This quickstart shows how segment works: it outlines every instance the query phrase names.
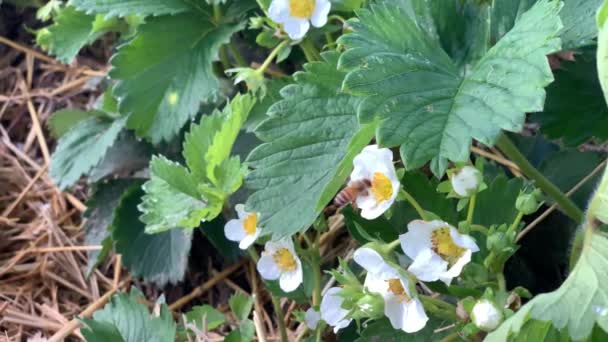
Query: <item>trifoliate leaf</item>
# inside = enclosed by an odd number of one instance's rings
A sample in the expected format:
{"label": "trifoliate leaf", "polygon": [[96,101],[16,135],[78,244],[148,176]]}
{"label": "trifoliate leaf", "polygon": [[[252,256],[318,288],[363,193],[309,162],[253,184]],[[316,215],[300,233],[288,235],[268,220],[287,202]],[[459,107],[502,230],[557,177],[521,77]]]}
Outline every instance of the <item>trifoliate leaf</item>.
{"label": "trifoliate leaf", "polygon": [[[226,319],[224,315],[213,307],[209,305],[204,305],[202,306],[197,306],[193,307],[190,311],[185,314],[187,322],[195,325],[201,331],[208,331],[213,330],[225,323]],[[206,326],[206,330],[202,329]]]}
{"label": "trifoliate leaf", "polygon": [[408,168],[417,168],[432,159],[432,170],[437,176],[444,173],[448,160],[461,161],[467,160],[472,139],[476,139],[487,145],[493,144],[501,130],[518,131],[523,127],[526,112],[541,110],[544,100],[544,88],[553,78],[545,55],[559,49],[560,43],[557,34],[562,25],[558,15],[561,3],[541,0],[531,9],[522,15],[513,28],[463,76],[438,43],[422,30],[404,10],[386,5],[373,5],[368,9],[359,11],[359,20],[349,22],[355,32],[340,37],[339,42],[348,48],[340,59],[340,68],[351,71],[344,80],[344,89],[365,98],[358,110],[360,122],[369,122],[378,117],[382,120],[376,132],[378,143],[387,146],[401,145],[401,154]]}
{"label": "trifoliate leaf", "polygon": [[122,254],[122,261],[125,267],[136,277],[143,277],[146,281],[155,283],[159,286],[164,286],[167,282],[175,283],[182,280],[187,266],[187,261],[191,245],[191,233],[180,229],[175,229],[151,235],[146,233],[145,226],[138,218],[137,207],[143,194],[143,190],[136,188],[126,192],[122,197],[114,215],[114,220],[111,228],[116,252]]}
{"label": "trifoliate leaf", "polygon": [[41,30],[37,37],[37,44],[47,50],[63,63],[70,63],[78,53],[82,47],[94,41],[103,34],[112,30],[116,29],[119,24],[118,20],[106,20],[101,16],[96,17],[77,10],[71,6],[66,6],[61,8],[56,16],[53,24]]}
{"label": "trifoliate leaf", "polygon": [[50,175],[60,189],[64,189],[74,184],[81,176],[86,174],[103,159],[107,151],[114,143],[125,124],[125,118],[120,118],[114,121],[104,120],[100,120],[96,118],[89,118],[72,127],[69,131],[62,136],[52,156],[50,171]]}
{"label": "trifoliate leaf", "polygon": [[[199,13],[194,12],[170,16],[152,17],[138,28],[138,34],[128,43],[120,47],[117,53],[112,59],[113,68],[109,73],[112,78],[119,81],[114,88],[114,94],[119,100],[120,113],[129,114],[128,127],[136,130],[137,134],[148,138],[155,143],[173,138],[187,121],[195,115],[202,101],[211,101],[218,97],[220,84],[212,69],[212,63],[216,60],[220,46],[229,41],[231,35],[243,26],[239,24],[223,23],[217,25]],[[167,29],[179,27],[179,30]]]}
{"label": "trifoliate leaf", "polygon": [[102,245],[102,251],[88,251],[87,274],[90,274],[94,267],[104,260],[112,248],[111,232],[108,228],[112,223],[114,219],[114,210],[118,205],[123,193],[129,189],[136,188],[141,186],[141,182],[125,179],[118,179],[102,184],[96,184],[91,197],[86,203],[87,209],[84,214],[86,221],[84,228],[85,232],[85,245]]}
{"label": "trifoliate leaf", "polygon": [[53,113],[47,122],[48,127],[50,132],[54,138],[58,139],[68,132],[72,127],[85,120],[94,117],[102,118],[106,116],[106,114],[102,112],[93,110],[94,111],[86,111],[74,109],[64,109]]}
{"label": "trifoliate leaf", "polygon": [[486,341],[506,341],[509,335],[517,335],[529,318],[544,321],[551,321],[554,327],[560,330],[567,330],[572,340],[580,340],[590,335],[596,323],[605,331],[608,331],[608,290],[605,285],[608,281],[608,234],[602,229],[593,228],[589,226],[585,234],[581,255],[576,265],[564,283],[555,291],[539,295],[526,304],[513,316],[506,321],[494,332],[487,336]]}
{"label": "trifoliate leaf", "polygon": [[137,342],[145,341],[158,342],[174,341],[176,332],[176,325],[169,310],[165,304],[161,305],[160,310],[160,316],[153,316],[145,305],[139,302],[144,299],[141,293],[136,290],[131,290],[131,294],[119,293],[113,296],[110,302],[101,310],[95,312],[92,319],[81,319],[85,326],[82,330],[83,336],[89,341],[114,341]]}
{"label": "trifoliate leaf", "polygon": [[254,299],[250,296],[246,294],[242,293],[235,293],[229,300],[229,305],[232,311],[239,320],[245,320],[249,315],[252,309],[254,303]]}
{"label": "trifoliate leaf", "polygon": [[555,82],[547,87],[547,97],[544,111],[533,115],[532,119],[540,123],[541,131],[553,139],[561,139],[566,144],[573,146],[583,143],[593,137],[603,141],[608,140],[608,110],[597,75],[597,67],[595,55],[595,49],[587,49],[584,53],[575,55],[575,61],[562,61],[559,69],[554,72]]}
{"label": "trifoliate leaf", "polygon": [[130,15],[138,15],[145,16],[152,15],[175,14],[187,11],[191,9],[187,1],[179,0],[71,0],[70,4],[83,11],[90,13],[100,13],[110,17],[117,16],[122,17]]}
{"label": "trifoliate leaf", "polygon": [[268,112],[269,117],[258,126],[255,131],[259,138],[266,142],[252,151],[248,158],[249,165],[254,168],[246,180],[248,187],[256,191],[247,200],[248,211],[260,212],[260,226],[277,236],[286,236],[309,227],[322,209],[338,191],[352,168],[352,160],[371,139],[373,128],[370,124],[363,128],[357,123],[355,111],[360,100],[339,91],[345,74],[336,70],[337,53],[327,53],[323,55],[324,61],[304,65],[305,71],[294,74],[295,83],[284,88],[281,92],[283,99],[272,106]]}

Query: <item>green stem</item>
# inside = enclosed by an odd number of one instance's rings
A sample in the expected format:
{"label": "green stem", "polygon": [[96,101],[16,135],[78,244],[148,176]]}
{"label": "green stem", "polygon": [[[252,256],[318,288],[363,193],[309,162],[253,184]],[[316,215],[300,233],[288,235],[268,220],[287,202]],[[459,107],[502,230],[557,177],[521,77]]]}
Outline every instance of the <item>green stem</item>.
{"label": "green stem", "polygon": [[319,247],[320,241],[320,234],[316,234],[316,238],[312,250],[312,264],[314,280],[314,285],[313,296],[312,301],[313,307],[317,308],[320,304],[321,300],[321,285],[322,280],[321,269],[321,259]]}
{"label": "green stem", "polygon": [[469,202],[467,216],[466,221],[468,225],[472,224],[473,217],[476,201],[476,194],[472,195]]}
{"label": "green stem", "polygon": [[578,223],[582,222],[584,215],[579,207],[563,193],[559,189],[531,164],[510,139],[503,133],[498,139],[496,143],[499,148],[510,160],[514,162],[527,177],[535,181],[536,186],[542,190],[555,201],[568,216]]}
{"label": "green stem", "polygon": [[389,243],[385,246],[387,251],[389,252],[396,248],[400,244],[400,240],[398,239],[395,240]]}
{"label": "green stem", "polygon": [[281,49],[288,44],[289,44],[289,40],[284,40],[278,45],[274,48],[263,63],[256,71],[257,72],[261,74],[265,73],[264,72],[268,67],[271,63],[273,59],[277,56]]}
{"label": "green stem", "polygon": [[430,221],[430,218],[426,212],[414,198],[414,197],[409,194],[405,189],[401,188],[400,190],[400,194],[412,205],[418,214],[422,219],[426,221]]}
{"label": "green stem", "polygon": [[504,293],[508,292],[507,291],[506,282],[506,280],[502,271],[502,270],[496,274],[497,279],[498,283],[499,290]]}
{"label": "green stem", "polygon": [[236,61],[239,67],[247,67],[247,63],[245,59],[240,52],[234,41],[231,41],[229,45],[230,50],[232,55]]}
{"label": "green stem", "polygon": [[484,235],[488,235],[489,232],[487,228],[481,225],[473,224],[472,225],[471,223],[470,228],[473,231],[477,231],[483,233]]}
{"label": "green stem", "polygon": [[[271,298],[272,303],[274,309],[277,316],[277,323],[280,331],[281,337],[281,342],[288,342],[288,337],[286,327],[284,320],[284,314],[282,309],[280,305],[279,299],[270,292],[268,292]],[[247,250],[250,256],[254,261],[256,265],[260,258],[258,253],[253,247],[249,247]]]}
{"label": "green stem", "polygon": [[456,313],[456,308],[452,305],[439,299],[424,295],[419,295],[420,300],[423,302],[425,309],[434,314],[442,318],[448,319],[454,321],[458,321],[458,317]]}
{"label": "green stem", "polygon": [[524,215],[523,212],[518,212],[518,213],[515,219],[511,225],[508,229],[508,233],[514,232],[518,227],[520,222]]}
{"label": "green stem", "polygon": [[321,59],[321,58],[320,54],[316,48],[313,44],[311,40],[307,38],[300,43],[300,47],[304,53],[307,60],[309,62],[317,61]]}

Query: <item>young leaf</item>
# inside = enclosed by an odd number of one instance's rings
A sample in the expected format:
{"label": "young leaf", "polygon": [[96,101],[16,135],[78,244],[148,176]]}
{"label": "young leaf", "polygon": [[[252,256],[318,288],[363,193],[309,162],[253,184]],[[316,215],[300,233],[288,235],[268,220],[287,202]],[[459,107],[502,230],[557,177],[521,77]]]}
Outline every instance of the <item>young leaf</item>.
{"label": "young leaf", "polygon": [[492,145],[502,130],[519,131],[523,126],[526,112],[542,110],[544,98],[544,88],[553,78],[545,55],[561,48],[557,34],[562,25],[558,15],[561,3],[541,0],[522,16],[511,29],[464,77],[436,41],[423,32],[404,10],[386,5],[373,5],[368,9],[359,11],[359,21],[351,21],[354,32],[341,37],[339,42],[348,48],[340,59],[340,67],[347,70],[353,69],[344,80],[344,89],[365,98],[358,110],[360,122],[369,122],[378,116],[381,120],[376,135],[379,143],[386,146],[401,145],[401,153],[408,168],[417,168],[432,159],[432,170],[437,176],[444,173],[448,160],[461,161],[467,160],[472,139],[476,139],[487,145]]}
{"label": "young leaf", "polygon": [[130,295],[123,293],[119,293],[113,296],[111,300],[102,310],[96,311],[91,319],[85,318],[80,319],[86,327],[82,330],[83,336],[89,341],[122,341],[129,342],[152,341],[157,342],[174,341],[176,332],[176,325],[166,305],[161,305],[160,316],[156,317],[151,315],[145,305],[139,302],[144,299],[141,293],[136,289],[131,291]]}
{"label": "young leaf", "polygon": [[595,49],[587,49],[583,53],[575,55],[575,61],[562,61],[559,69],[554,72],[555,82],[547,87],[547,97],[544,111],[533,115],[532,119],[540,123],[541,131],[553,139],[561,139],[566,145],[575,146],[585,142],[594,136],[601,141],[608,141],[608,112],[597,74],[597,67],[595,55]]}
{"label": "young leaf", "polygon": [[175,14],[187,11],[191,9],[187,2],[182,0],[71,0],[70,4],[79,9],[88,13],[99,13],[103,14],[107,17],[112,17],[117,16],[122,17],[130,15],[138,15],[143,16],[154,15]]}
{"label": "young leaf", "polygon": [[229,335],[227,335],[224,341],[227,342],[248,342],[252,341],[255,333],[255,328],[254,323],[250,320],[246,320],[241,322],[237,330],[232,331]]}
{"label": "young leaf", "polygon": [[[210,101],[218,98],[220,85],[212,69],[212,63],[216,60],[220,46],[229,41],[231,35],[242,28],[242,24],[222,23],[216,24],[206,17],[197,12],[168,16],[155,17],[148,20],[138,28],[138,34],[128,43],[120,47],[117,54],[111,59],[113,67],[109,74],[112,78],[119,81],[114,88],[114,94],[119,100],[120,113],[129,114],[128,127],[135,130],[141,136],[147,137],[154,143],[170,140],[197,111],[202,101]],[[179,27],[179,30],[167,29]]]}
{"label": "young leaf", "polygon": [[120,118],[114,121],[102,120],[95,118],[89,118],[72,127],[69,131],[62,136],[52,156],[51,164],[49,173],[60,189],[64,189],[74,184],[82,175],[86,174],[103,159],[107,151],[113,144],[125,124],[125,118]]}
{"label": "young leaf", "polygon": [[269,117],[258,126],[255,132],[260,139],[266,142],[252,151],[248,158],[249,165],[255,169],[246,178],[247,187],[256,190],[247,201],[248,210],[260,213],[260,226],[277,236],[286,236],[307,228],[311,225],[324,205],[328,203],[342,185],[352,167],[352,159],[370,141],[373,134],[373,125],[363,128],[357,123],[355,111],[361,100],[343,93],[339,90],[345,74],[336,70],[338,53],[331,52],[323,54],[324,61],[304,65],[305,71],[294,74],[295,83],[284,88],[281,92],[283,99],[272,106],[268,113]]}
{"label": "young leaf", "polygon": [[215,329],[225,323],[226,319],[224,315],[213,307],[209,305],[204,305],[202,306],[197,306],[193,307],[191,311],[187,312],[185,315],[188,323],[192,323],[196,325],[199,330],[204,331],[202,327],[206,327],[206,331],[210,331]]}
{"label": "young leaf", "polygon": [[138,220],[137,206],[143,194],[142,188],[134,188],[124,193],[116,210],[111,229],[116,252],[122,254],[123,263],[135,277],[143,277],[145,281],[153,282],[159,286],[163,286],[168,282],[175,283],[183,279],[191,246],[191,233],[179,229],[175,229],[152,235],[146,233],[144,224]]}
{"label": "young leaf", "polygon": [[92,42],[105,33],[115,29],[119,22],[113,19],[107,20],[100,16],[89,15],[84,12],[79,11],[71,6],[65,6],[60,9],[52,25],[39,31],[37,35],[37,44],[57,57],[57,59],[66,64],[70,63],[78,53],[82,47]]}
{"label": "young leaf", "polygon": [[254,303],[254,299],[250,296],[246,294],[242,293],[237,293],[232,296],[229,300],[229,304],[232,311],[235,315],[240,321],[247,319],[252,309]]}

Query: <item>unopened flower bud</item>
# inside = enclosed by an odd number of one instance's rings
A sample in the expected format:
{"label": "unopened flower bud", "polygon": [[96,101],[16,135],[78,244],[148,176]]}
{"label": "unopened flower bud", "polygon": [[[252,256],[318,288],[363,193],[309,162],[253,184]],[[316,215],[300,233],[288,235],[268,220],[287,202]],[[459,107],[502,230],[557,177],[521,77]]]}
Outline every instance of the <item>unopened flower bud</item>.
{"label": "unopened flower bud", "polygon": [[531,214],[537,211],[540,206],[540,198],[541,194],[540,190],[537,189],[530,193],[520,192],[520,193],[516,201],[516,209],[525,215]]}
{"label": "unopened flower bud", "polygon": [[494,330],[502,323],[503,319],[503,314],[490,300],[482,299],[477,302],[473,308],[471,315],[472,320],[475,325],[480,329],[484,331],[489,332]]}
{"label": "unopened flower bud", "polygon": [[468,165],[463,167],[456,173],[451,177],[451,184],[453,189],[456,194],[462,197],[467,197],[471,196],[477,192],[482,181],[482,177],[481,172],[474,167]]}

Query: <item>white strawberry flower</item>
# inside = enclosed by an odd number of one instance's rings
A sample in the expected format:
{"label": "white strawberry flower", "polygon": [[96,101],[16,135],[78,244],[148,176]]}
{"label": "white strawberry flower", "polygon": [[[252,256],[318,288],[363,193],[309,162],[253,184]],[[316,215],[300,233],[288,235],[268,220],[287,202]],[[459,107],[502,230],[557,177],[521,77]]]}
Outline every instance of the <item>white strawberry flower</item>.
{"label": "white strawberry flower", "polygon": [[378,145],[368,145],[353,159],[354,168],[350,176],[349,186],[356,182],[365,181],[371,184],[369,190],[360,193],[356,199],[356,206],[361,209],[361,216],[367,219],[375,219],[384,213],[394,202],[398,194],[400,184],[393,163],[393,154],[391,150],[387,148],[379,148]]}
{"label": "white strawberry flower", "polygon": [[227,222],[224,228],[225,234],[228,240],[239,242],[239,248],[244,250],[253,244],[260,234],[260,230],[257,226],[258,218],[258,213],[249,213],[244,210],[245,206],[242,204],[238,204],[234,207],[237,213],[237,219],[233,219]]}
{"label": "white strawberry flower", "polygon": [[311,307],[306,311],[305,316],[305,321],[306,325],[309,329],[314,330],[316,329],[318,324],[321,319],[321,315],[320,315],[319,311],[318,311]]}
{"label": "white strawberry flower", "polygon": [[338,287],[332,287],[327,290],[322,299],[320,307],[321,318],[329,325],[334,327],[333,331],[336,333],[341,329],[347,327],[351,323],[352,319],[346,317],[349,312],[348,310],[342,308],[342,304],[345,299],[339,293],[343,290]]}
{"label": "white strawberry flower", "polygon": [[402,330],[407,333],[413,333],[423,329],[429,319],[422,304],[410,291],[409,282],[408,278],[404,276],[395,268],[387,263],[378,252],[370,248],[363,247],[354,252],[354,260],[368,272],[365,281],[364,286],[371,292],[379,294],[384,298],[384,313],[389,319],[393,328]]}
{"label": "white strawberry flower", "polygon": [[501,311],[490,301],[486,299],[480,299],[474,306],[471,313],[471,317],[474,324],[480,329],[484,331],[489,332],[495,330],[499,326],[503,319],[503,315]]}
{"label": "white strawberry flower", "polygon": [[454,192],[458,195],[462,197],[467,197],[471,196],[477,192],[482,181],[482,176],[480,171],[476,168],[468,165],[463,167],[456,173],[450,179]]}
{"label": "white strawberry flower", "polygon": [[257,270],[265,280],[275,280],[279,279],[279,284],[281,289],[286,292],[294,291],[302,282],[303,276],[301,261],[295,252],[293,243],[290,238],[285,238],[275,241],[269,241],[265,244],[265,248],[257,264]]}
{"label": "white strawberry flower", "polygon": [[291,39],[296,40],[302,39],[309,29],[311,24],[315,27],[322,27],[327,23],[328,15],[331,8],[331,4],[329,0],[273,0],[269,8],[269,17],[274,21],[283,25],[284,31],[288,34]]}
{"label": "white strawberry flower", "polygon": [[461,234],[453,227],[447,223],[439,220],[430,221],[414,220],[408,224],[408,232],[399,236],[401,246],[406,255],[414,261],[407,269],[422,281],[433,281],[440,280],[449,285],[454,277],[458,277],[466,264],[470,262],[472,253],[480,250],[471,236]]}

